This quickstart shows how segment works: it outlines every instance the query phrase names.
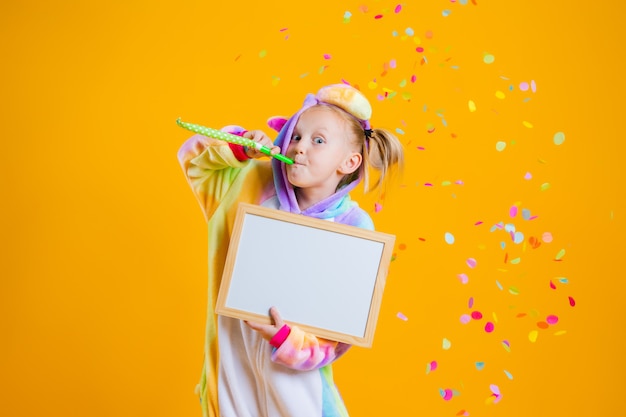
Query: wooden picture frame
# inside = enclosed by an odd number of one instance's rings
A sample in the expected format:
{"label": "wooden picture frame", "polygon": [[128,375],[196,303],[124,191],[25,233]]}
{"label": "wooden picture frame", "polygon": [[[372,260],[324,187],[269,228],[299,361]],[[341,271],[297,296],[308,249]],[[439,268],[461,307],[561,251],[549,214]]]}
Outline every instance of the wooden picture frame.
{"label": "wooden picture frame", "polygon": [[363,347],[371,347],[395,239],[392,235],[241,202],[237,212],[216,305],[216,314],[267,324],[271,323],[269,307],[276,306],[285,322],[295,325],[320,337]]}

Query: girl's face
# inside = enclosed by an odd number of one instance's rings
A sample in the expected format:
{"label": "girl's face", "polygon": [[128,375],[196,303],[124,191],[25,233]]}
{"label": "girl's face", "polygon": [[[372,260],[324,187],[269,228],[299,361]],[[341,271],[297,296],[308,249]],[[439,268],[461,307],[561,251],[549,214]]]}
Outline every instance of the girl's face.
{"label": "girl's face", "polygon": [[300,117],[294,130],[286,155],[294,160],[294,164],[286,165],[287,176],[290,183],[306,194],[309,200],[314,199],[320,200],[333,194],[340,181],[345,175],[355,171],[360,165],[362,158],[360,153],[355,150],[349,137],[348,123],[338,114],[333,110],[323,106],[316,106],[305,111]]}

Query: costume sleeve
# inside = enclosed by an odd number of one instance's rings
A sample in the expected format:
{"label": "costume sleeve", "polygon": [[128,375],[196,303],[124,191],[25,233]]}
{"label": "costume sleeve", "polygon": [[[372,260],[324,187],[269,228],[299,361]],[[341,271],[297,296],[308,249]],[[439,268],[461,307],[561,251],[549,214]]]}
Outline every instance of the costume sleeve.
{"label": "costume sleeve", "polygon": [[208,220],[213,212],[230,190],[231,186],[239,172],[248,162],[238,160],[235,154],[227,142],[213,139],[200,135],[194,135],[185,142],[178,151],[178,158],[190,186]]}
{"label": "costume sleeve", "polygon": [[345,353],[350,347],[350,345],[317,337],[310,333],[304,331],[296,326],[291,327],[289,335],[280,346],[274,349],[272,355],[272,361],[293,369],[304,371],[321,368],[331,363]]}

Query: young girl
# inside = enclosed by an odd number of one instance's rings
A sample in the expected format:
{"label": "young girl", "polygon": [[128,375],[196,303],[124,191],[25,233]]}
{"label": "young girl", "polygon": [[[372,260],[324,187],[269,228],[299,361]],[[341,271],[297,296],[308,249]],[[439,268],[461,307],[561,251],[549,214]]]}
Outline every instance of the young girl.
{"label": "young girl", "polygon": [[179,151],[178,157],[190,185],[203,210],[209,226],[209,293],[204,364],[201,381],[197,388],[204,416],[241,417],[301,417],[348,416],[347,412],[333,381],[331,363],[346,352],[350,345],[320,338],[284,323],[276,307],[270,308],[273,325],[263,325],[215,315],[214,309],[238,203],[247,202],[373,230],[373,223],[369,215],[347,195],[362,179],[367,190],[368,168],[373,168],[381,172],[374,188],[381,186],[392,168],[401,167],[403,159],[402,146],[395,136],[386,131],[370,128],[371,107],[365,96],[353,87],[338,84],[324,87],[316,95],[308,94],[302,108],[289,119],[273,118],[268,124],[280,133],[274,142],[262,131],[247,131],[237,126],[230,126],[222,130],[246,137],[272,148],[272,154],[280,152],[294,160],[294,164],[285,164],[274,158],[269,161],[258,151],[197,135],[186,141]]}

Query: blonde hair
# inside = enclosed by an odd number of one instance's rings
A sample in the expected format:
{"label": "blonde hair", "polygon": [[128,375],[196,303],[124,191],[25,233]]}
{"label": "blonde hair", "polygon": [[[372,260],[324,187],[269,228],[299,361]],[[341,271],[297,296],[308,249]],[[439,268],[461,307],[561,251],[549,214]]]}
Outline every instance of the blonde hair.
{"label": "blonde hair", "polygon": [[[348,123],[348,129],[351,134],[350,140],[363,157],[361,165],[355,172],[346,175],[339,183],[337,189],[342,187],[356,180],[362,175],[364,189],[366,193],[377,190],[382,194],[396,172],[401,174],[404,164],[404,154],[402,144],[394,134],[384,129],[371,129],[371,135],[367,137],[360,120],[343,110],[333,105],[328,105],[321,103],[317,106],[322,106],[331,110],[342,117]],[[369,188],[369,169],[375,169],[379,174],[375,183]]]}

